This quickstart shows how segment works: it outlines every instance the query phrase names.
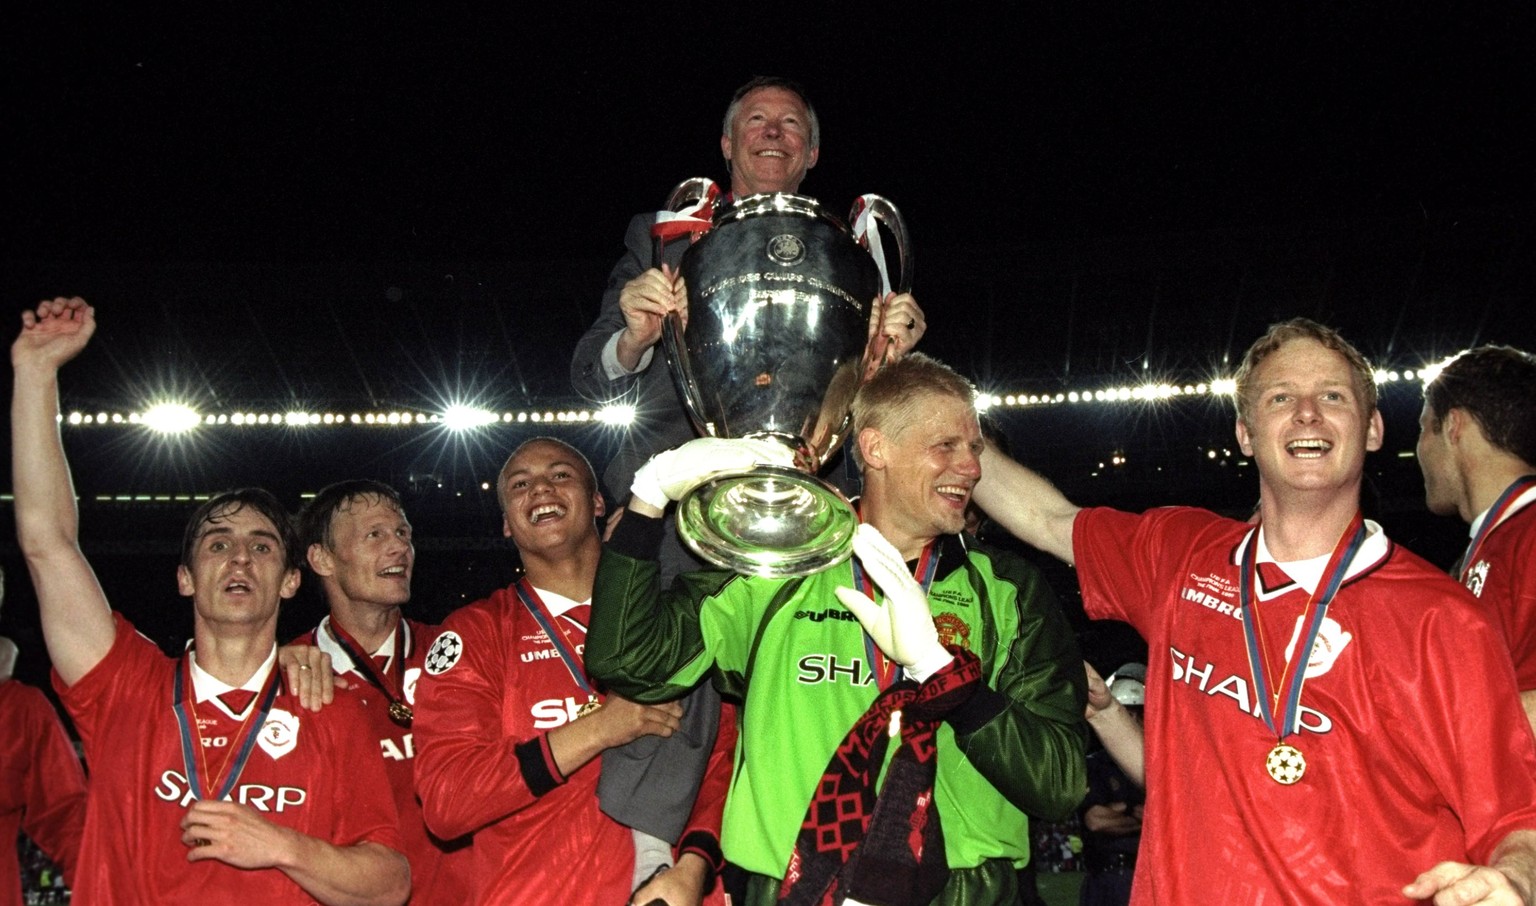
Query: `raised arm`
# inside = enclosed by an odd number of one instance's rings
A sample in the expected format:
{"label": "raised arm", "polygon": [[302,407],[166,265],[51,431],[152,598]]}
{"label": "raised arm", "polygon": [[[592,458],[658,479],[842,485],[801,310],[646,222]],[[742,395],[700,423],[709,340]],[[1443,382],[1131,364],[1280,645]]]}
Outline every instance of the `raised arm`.
{"label": "raised arm", "polygon": [[1070,564],[1075,562],[1072,546],[1074,520],[1081,508],[1072,503],[1044,478],[988,446],[982,456],[982,479],[973,491],[973,500],[996,522],[1021,540]]}
{"label": "raised arm", "polygon": [[47,300],[22,315],[22,331],[13,345],[12,458],[17,536],[38,597],[43,631],[53,666],[66,684],[74,684],[104,658],[113,644],[115,630],[108,603],[78,544],[78,515],[73,485],[64,453],[59,428],[58,370],[86,346],[95,329],[94,311],[81,298]]}

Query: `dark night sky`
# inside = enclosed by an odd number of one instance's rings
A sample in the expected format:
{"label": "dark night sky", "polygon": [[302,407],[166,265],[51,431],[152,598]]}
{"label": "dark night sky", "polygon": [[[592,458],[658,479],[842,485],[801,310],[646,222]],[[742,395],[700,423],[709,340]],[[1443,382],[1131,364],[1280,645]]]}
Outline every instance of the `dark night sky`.
{"label": "dark night sky", "polygon": [[679,178],[720,173],[715,141],[722,102],[736,84],[761,71],[789,74],[808,84],[825,120],[825,159],[805,189],[842,205],[857,192],[878,191],[900,202],[931,244],[1062,239],[1303,221],[1342,214],[1390,216],[1507,201],[1530,190],[1530,145],[1517,128],[1529,119],[1531,13],[1519,4],[1495,2],[1433,13],[1433,4],[1343,4],[1252,12],[1245,5],[1017,4],[972,11],[965,18],[838,5],[812,13],[776,8],[787,24],[755,39],[730,35],[729,6],[712,6],[707,18],[648,10],[531,15],[438,10],[427,4],[203,4],[171,14],[12,8],[7,30],[9,258],[231,261],[482,259],[606,256],[625,213],[655,204]]}
{"label": "dark night sky", "polygon": [[749,7],[653,5],[538,13],[405,3],[206,4],[86,10],[33,2],[9,6],[1,60],[8,95],[1,292],[15,304],[58,292],[84,294],[102,310],[103,340],[77,367],[70,391],[106,402],[133,395],[149,376],[195,388],[205,403],[258,399],[419,405],[444,383],[509,396],[512,404],[567,395],[566,352],[590,320],[629,213],[657,206],[677,181],[696,174],[723,178],[717,145],[721,107],[733,88],[756,73],[785,73],[807,84],[824,120],[824,153],[802,189],[841,212],[859,192],[881,192],[901,206],[915,240],[918,296],[932,317],[928,348],[984,380],[1108,374],[1142,361],[1187,371],[1191,358],[1231,352],[1275,318],[1306,313],[1337,323],[1373,354],[1441,355],[1480,339],[1521,342],[1532,279],[1531,9],[1521,3],[1441,4],[1000,4],[915,13],[898,4]]}
{"label": "dark night sky", "polygon": [[[730,91],[756,73],[785,74],[805,82],[823,119],[823,158],[802,189],[840,212],[860,192],[880,192],[900,205],[915,240],[918,294],[932,325],[924,346],[984,382],[1056,387],[1133,378],[1148,366],[1184,376],[1213,368],[1274,320],[1302,313],[1335,323],[1380,360],[1436,358],[1477,341],[1536,345],[1529,304],[1536,287],[1532,132],[1533,13],[1528,3],[1032,3],[960,5],[842,4],[566,6],[562,13],[427,3],[216,3],[87,7],[24,0],[7,6],[0,50],[5,105],[0,294],[18,309],[43,295],[82,293],[99,307],[102,331],[65,377],[66,404],[132,408],[154,387],[177,387],[204,405],[427,406],[449,388],[490,394],[501,405],[568,398],[568,351],[591,318],[630,213],[658,206],[674,183],[696,174],[722,178],[718,123]],[[314,484],[362,473],[390,479],[452,458],[418,444],[354,455],[343,476],[299,444],[259,455],[235,442],[188,459],[120,437],[105,444],[79,439],[81,481],[108,490],[172,480],[195,485],[267,482],[284,461]],[[1183,431],[1136,414],[1050,433],[1058,447]],[[482,475],[501,447],[464,468]]]}

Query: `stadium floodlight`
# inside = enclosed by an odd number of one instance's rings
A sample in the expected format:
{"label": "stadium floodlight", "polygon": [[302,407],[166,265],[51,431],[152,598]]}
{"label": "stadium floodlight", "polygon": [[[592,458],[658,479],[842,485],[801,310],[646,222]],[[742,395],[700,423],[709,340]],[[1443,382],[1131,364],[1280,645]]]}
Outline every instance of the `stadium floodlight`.
{"label": "stadium floodlight", "polygon": [[630,426],[635,420],[636,410],[633,405],[613,404],[604,407],[597,412],[596,420],[614,426]]}
{"label": "stadium floodlight", "polygon": [[198,412],[185,404],[168,402],[154,405],[144,412],[141,418],[141,423],[160,434],[182,434],[190,431],[201,424],[202,418]]}
{"label": "stadium floodlight", "polygon": [[497,422],[499,417],[491,411],[462,404],[456,404],[448,407],[442,414],[442,424],[450,430],[457,432],[473,430]]}

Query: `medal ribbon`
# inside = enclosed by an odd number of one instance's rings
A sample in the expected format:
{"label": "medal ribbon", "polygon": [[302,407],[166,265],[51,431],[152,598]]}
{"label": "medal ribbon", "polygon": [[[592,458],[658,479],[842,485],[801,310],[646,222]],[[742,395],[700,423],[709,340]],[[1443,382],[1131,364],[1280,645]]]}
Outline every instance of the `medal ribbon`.
{"label": "medal ribbon", "polygon": [[695,241],[713,226],[713,212],[720,195],[719,187],[712,182],[704,195],[691,206],[678,211],[662,210],[657,212],[651,231],[652,237],[661,244],[686,235],[691,235]]}
{"label": "medal ribbon", "polygon": [[[871,636],[865,631],[864,641],[867,663],[871,664],[876,674],[878,688],[883,691],[888,688],[896,681],[899,668],[875,644]],[[937,544],[936,540],[925,545],[918,559],[914,575],[926,595],[930,588],[936,572],[938,563]],[[877,592],[872,583],[862,569],[856,557],[851,559],[855,586],[875,601]]]}
{"label": "medal ribbon", "polygon": [[382,672],[375,671],[372,657],[363,653],[360,645],[333,620],[327,620],[326,625],[333,639],[347,655],[354,669],[384,694],[391,704],[401,703],[404,699],[404,675],[406,650],[405,637],[407,632],[406,621],[401,617],[395,630],[395,650],[392,661],[400,678],[398,695],[390,689]]}
{"label": "medal ribbon", "polygon": [[1465,583],[1469,571],[1476,561],[1475,557],[1486,538],[1510,513],[1515,507],[1516,502],[1529,490],[1536,487],[1536,475],[1527,475],[1517,479],[1502,492],[1488,512],[1477,532],[1472,539],[1461,560],[1457,571],[1459,580]]}
{"label": "medal ribbon", "polygon": [[[173,690],[173,708],[177,717],[183,761],[190,788],[197,799],[225,800],[241,775],[278,692],[278,670],[275,665],[270,672],[258,697],[258,704],[248,712],[237,734],[235,747],[226,757],[219,775],[206,777],[201,740],[197,727],[195,712],[195,697],[190,659],[193,650],[189,648],[178,664]],[[210,796],[206,790],[218,786]]]}
{"label": "medal ribbon", "polygon": [[874,218],[869,200],[870,196],[859,196],[855,202],[856,213],[852,231],[855,239],[869,251],[876,264],[880,282],[880,292],[882,298],[892,290],[878,227],[878,221]]}
{"label": "medal ribbon", "polygon": [[[1290,662],[1282,669],[1275,692],[1271,692],[1260,625],[1254,600],[1254,587],[1256,580],[1256,553],[1259,529],[1255,528],[1243,552],[1240,576],[1240,602],[1243,628],[1250,669],[1264,722],[1281,742],[1293,732],[1299,715],[1299,704],[1307,665],[1328,607],[1341,586],[1350,565],[1367,536],[1363,518],[1358,511],[1336,545],[1316,590],[1309,598],[1302,616],[1304,628],[1302,642],[1295,650]],[[1280,721],[1275,720],[1274,709],[1280,703],[1283,692],[1284,703]]]}
{"label": "medal ribbon", "polygon": [[516,591],[521,602],[542,628],[579,689],[587,695],[590,701],[596,701],[596,691],[587,680],[583,667],[577,656],[576,647],[564,625],[551,615],[534,588],[525,577],[516,584]]}

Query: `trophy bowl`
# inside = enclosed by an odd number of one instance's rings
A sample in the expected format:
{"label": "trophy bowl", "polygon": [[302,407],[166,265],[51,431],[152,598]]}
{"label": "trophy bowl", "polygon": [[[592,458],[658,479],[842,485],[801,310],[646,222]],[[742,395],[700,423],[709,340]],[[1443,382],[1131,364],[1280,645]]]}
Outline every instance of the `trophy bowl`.
{"label": "trophy bowl", "polygon": [[[712,225],[684,254],[680,269],[688,288],[687,330],[674,314],[663,331],[663,347],[686,411],[701,436],[772,438],[793,451],[795,467],[761,464],[750,469],[712,472],[679,500],[676,522],[683,543],[707,562],[742,573],[770,577],[805,576],[848,558],[859,517],[843,493],[814,474],[847,437],[852,399],[862,379],[868,346],[869,308],[882,292],[882,269],[846,226],[810,197],[782,193],[750,196],[714,206]],[[875,200],[873,215],[898,238],[904,282],[911,275],[903,228],[893,206],[876,196],[865,196],[861,204]]]}

